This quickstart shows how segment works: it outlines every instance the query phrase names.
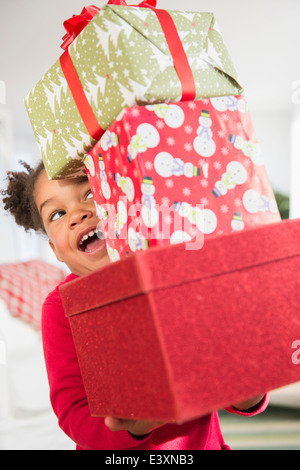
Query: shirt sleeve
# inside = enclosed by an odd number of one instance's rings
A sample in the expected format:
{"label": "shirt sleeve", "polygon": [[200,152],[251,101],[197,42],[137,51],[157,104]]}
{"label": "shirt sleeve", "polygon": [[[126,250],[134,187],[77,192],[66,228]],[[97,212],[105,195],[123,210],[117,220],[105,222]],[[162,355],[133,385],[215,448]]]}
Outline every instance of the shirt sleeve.
{"label": "shirt sleeve", "polygon": [[249,417],[257,415],[265,411],[269,403],[269,393],[266,393],[264,397],[258,404],[251,408],[250,409],[241,411],[236,408],[232,406],[225,409],[230,413],[245,416],[249,416]]}
{"label": "shirt sleeve", "polygon": [[[50,398],[53,409],[58,419],[59,425],[62,429],[80,448],[88,450],[123,450],[139,446],[143,441],[136,439],[126,431],[113,432],[108,429],[104,422],[104,418],[96,418],[91,416],[77,358],[76,352],[68,319],[65,316],[61,301],[54,302],[47,299],[44,304],[42,318],[42,330],[44,354],[50,389]],[[145,441],[150,437],[146,436]]]}

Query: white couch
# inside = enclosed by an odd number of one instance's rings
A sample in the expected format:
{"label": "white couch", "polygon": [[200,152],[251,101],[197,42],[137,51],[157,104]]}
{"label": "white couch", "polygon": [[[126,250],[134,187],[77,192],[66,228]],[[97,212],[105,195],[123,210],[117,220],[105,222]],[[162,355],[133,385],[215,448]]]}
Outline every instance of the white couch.
{"label": "white couch", "polygon": [[30,325],[21,319],[15,318],[10,314],[4,301],[0,297],[0,450],[75,450],[75,445],[58,427],[57,420],[52,410],[49,399],[49,391],[43,356],[41,334]]}

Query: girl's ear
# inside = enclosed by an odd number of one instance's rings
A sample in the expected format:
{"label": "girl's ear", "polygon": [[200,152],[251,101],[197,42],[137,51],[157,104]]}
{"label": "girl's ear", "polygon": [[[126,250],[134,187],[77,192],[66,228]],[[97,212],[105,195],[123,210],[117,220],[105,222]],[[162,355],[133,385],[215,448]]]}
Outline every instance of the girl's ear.
{"label": "girl's ear", "polygon": [[63,262],[65,261],[59,256],[59,255],[57,251],[55,246],[51,240],[49,240],[49,244],[55,255],[58,261]]}

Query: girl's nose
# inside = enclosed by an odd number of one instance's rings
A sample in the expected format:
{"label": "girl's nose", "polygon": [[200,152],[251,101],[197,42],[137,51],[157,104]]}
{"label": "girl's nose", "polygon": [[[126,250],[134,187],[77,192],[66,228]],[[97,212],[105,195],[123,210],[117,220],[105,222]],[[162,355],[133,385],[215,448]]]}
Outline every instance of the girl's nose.
{"label": "girl's nose", "polygon": [[69,228],[72,229],[76,227],[76,226],[80,224],[86,219],[92,218],[93,217],[93,213],[91,211],[87,210],[77,210],[72,213],[69,219]]}

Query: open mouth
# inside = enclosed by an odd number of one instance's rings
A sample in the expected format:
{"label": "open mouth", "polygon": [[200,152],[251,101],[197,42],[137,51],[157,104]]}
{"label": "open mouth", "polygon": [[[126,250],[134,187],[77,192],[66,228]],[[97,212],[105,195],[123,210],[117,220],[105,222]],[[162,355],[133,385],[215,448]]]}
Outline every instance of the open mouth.
{"label": "open mouth", "polygon": [[103,247],[105,243],[103,234],[101,230],[97,228],[96,228],[83,235],[79,241],[79,250],[86,253],[92,253]]}

